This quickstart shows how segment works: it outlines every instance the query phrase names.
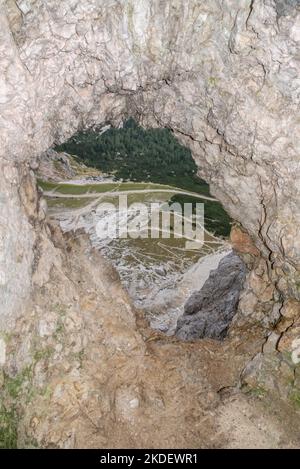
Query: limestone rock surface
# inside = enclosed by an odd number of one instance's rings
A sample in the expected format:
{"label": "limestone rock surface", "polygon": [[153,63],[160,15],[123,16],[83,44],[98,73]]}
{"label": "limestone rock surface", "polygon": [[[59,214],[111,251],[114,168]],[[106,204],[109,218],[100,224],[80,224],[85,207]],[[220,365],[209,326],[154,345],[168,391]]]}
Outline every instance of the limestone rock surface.
{"label": "limestone rock surface", "polygon": [[177,323],[176,336],[184,340],[199,339],[205,337],[216,339],[223,339],[226,335],[230,323],[237,310],[237,306],[240,294],[246,275],[246,268],[244,263],[237,255],[232,252],[223,258],[220,262],[218,268],[212,271],[207,280],[200,291],[194,292],[186,302],[184,308],[184,314],[179,319]]}
{"label": "limestone rock surface", "polygon": [[[55,142],[62,142],[79,128],[107,122],[118,123],[124,116],[133,115],[146,125],[167,126],[192,150],[201,174],[211,185],[213,193],[220,198],[231,215],[240,222],[249,233],[264,256],[271,257],[274,274],[284,276],[279,286],[286,296],[300,297],[298,286],[300,258],[299,213],[299,122],[296,117],[299,110],[299,0],[243,0],[237,3],[231,0],[203,2],[173,0],[166,2],[155,0],[70,0],[62,2],[55,0],[1,0],[0,31],[0,125],[0,159],[10,165],[15,162],[18,166],[45,151]],[[24,234],[24,246],[30,229],[18,214],[20,204],[16,201],[10,213],[10,223],[1,227],[1,238],[6,246],[10,237],[9,253],[18,248],[13,230]],[[9,269],[15,273],[14,279],[21,275],[23,267],[13,258]],[[0,278],[7,277],[7,265],[1,260]],[[16,299],[12,297],[0,309],[9,308]],[[28,270],[33,256],[28,255]],[[28,288],[23,281],[24,295]],[[4,167],[1,162],[2,181]],[[12,289],[12,282],[6,288]]]}

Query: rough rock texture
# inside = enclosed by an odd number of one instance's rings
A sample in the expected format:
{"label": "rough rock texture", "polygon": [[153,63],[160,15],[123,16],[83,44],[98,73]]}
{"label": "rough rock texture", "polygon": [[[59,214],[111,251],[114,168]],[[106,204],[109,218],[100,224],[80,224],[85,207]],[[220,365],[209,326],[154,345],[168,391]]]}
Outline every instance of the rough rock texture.
{"label": "rough rock texture", "polygon": [[30,162],[34,167],[36,176],[44,181],[59,182],[70,179],[82,179],[86,177],[90,178],[102,176],[102,174],[99,170],[89,167],[88,167],[75,156],[64,152],[56,152],[52,148],[41,154],[34,163]]}
{"label": "rough rock texture", "polygon": [[[56,142],[61,142],[82,127],[110,121],[117,123],[126,115],[135,115],[144,125],[169,126],[180,139],[190,147],[204,177],[211,185],[213,193],[222,201],[232,217],[240,222],[251,236],[268,263],[269,276],[284,297],[299,298],[300,237],[299,232],[299,123],[296,118],[299,102],[299,81],[297,51],[299,39],[299,2],[290,0],[256,0],[199,2],[172,0],[168,2],[157,0],[92,0],[59,2],[55,0],[2,0],[0,22],[0,123],[1,127],[0,144],[1,174],[4,174],[4,160],[11,173],[15,161],[21,171],[21,164],[36,156]],[[6,300],[1,303],[1,314],[17,315],[20,290],[24,298],[29,291],[28,272],[32,269],[34,234],[20,211],[20,201],[13,197],[14,190],[11,182],[5,182],[0,191],[9,194],[9,223],[1,223],[1,239],[10,262],[1,260],[0,275]],[[22,246],[28,254],[21,264],[14,255]]]}
{"label": "rough rock texture", "polygon": [[[207,395],[214,407],[220,389],[236,385],[244,367],[243,382],[257,394],[263,381],[263,392],[278,391],[278,382],[293,404],[299,404],[298,331],[300,286],[299,122],[296,118],[299,107],[299,2],[290,0],[213,0],[209,2],[190,0],[65,0],[0,0],[0,329],[8,331],[0,337],[0,382],[4,405],[19,405],[24,416],[20,439],[24,446],[36,442],[42,446],[110,446],[159,445],[183,447],[214,444],[215,427],[207,440]],[[68,268],[60,250],[53,247],[45,220],[45,205],[38,195],[31,170],[36,168],[36,158],[53,144],[62,142],[78,129],[109,122],[116,124],[129,115],[136,117],[143,125],[168,126],[182,142],[190,147],[201,174],[233,218],[239,222],[260,253],[244,252],[245,260],[251,269],[239,307],[239,314],[230,331],[228,342],[217,345],[181,344],[178,356],[178,343],[145,346],[146,339],[133,328],[134,320],[127,302],[119,305],[120,289],[109,291],[108,297],[99,293],[100,277],[95,285],[93,269],[84,288],[79,288],[83,279],[77,271],[79,257],[69,259],[73,265]],[[260,354],[263,335],[257,323],[276,328],[280,343],[272,334]],[[161,384],[161,369],[166,379]],[[84,360],[85,343],[89,344]],[[29,300],[32,285],[34,297]]]}
{"label": "rough rock texture", "polygon": [[18,168],[5,161],[0,160],[0,232],[0,330],[13,328],[16,313],[21,311],[28,297],[34,271],[38,256],[38,250],[39,228],[38,224],[39,216],[42,217],[42,209],[40,210],[34,174],[29,168]]}
{"label": "rough rock texture", "polygon": [[43,179],[47,181],[59,181],[72,178],[76,175],[76,171],[73,168],[70,162],[70,156],[62,152],[60,154],[52,149],[50,149],[45,152],[41,154],[37,160],[37,168],[38,170],[37,175]]}
{"label": "rough rock texture", "polygon": [[[280,407],[276,401],[267,397],[263,402],[234,390],[242,371],[253,355],[260,351],[262,339],[261,330],[256,327],[239,331],[239,335],[222,342],[205,339],[200,342],[186,343],[153,331],[147,325],[142,315],[133,309],[115,271],[109,267],[99,253],[92,250],[84,236],[64,238],[57,226],[49,225],[59,261],[52,268],[50,278],[41,288],[36,288],[31,304],[17,323],[13,332],[5,337],[7,360],[0,373],[0,447],[4,421],[6,425],[5,433],[14,435],[13,444],[23,447],[64,448],[201,448],[241,447],[246,444],[251,447],[299,447],[299,415],[291,408]],[[8,409],[10,418],[5,418]]]}
{"label": "rough rock texture", "polygon": [[185,304],[184,309],[184,315],[177,321],[176,336],[184,340],[199,339],[204,337],[208,337],[214,339],[222,339],[226,336],[229,325],[236,311],[240,293],[242,289],[246,274],[246,267],[242,260],[233,252],[226,256],[221,260],[217,269],[212,271],[201,290],[192,294]]}

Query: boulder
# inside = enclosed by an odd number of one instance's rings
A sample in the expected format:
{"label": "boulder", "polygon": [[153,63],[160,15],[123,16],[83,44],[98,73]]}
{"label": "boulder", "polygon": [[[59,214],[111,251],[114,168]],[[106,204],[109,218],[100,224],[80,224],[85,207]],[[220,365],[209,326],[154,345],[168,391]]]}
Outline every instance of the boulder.
{"label": "boulder", "polygon": [[226,336],[229,325],[236,312],[240,294],[246,275],[246,267],[242,260],[233,251],[221,260],[217,269],[212,271],[207,280],[200,291],[194,292],[187,301],[184,307],[184,313],[178,320],[175,335],[182,340],[200,339],[206,337],[222,340]]}

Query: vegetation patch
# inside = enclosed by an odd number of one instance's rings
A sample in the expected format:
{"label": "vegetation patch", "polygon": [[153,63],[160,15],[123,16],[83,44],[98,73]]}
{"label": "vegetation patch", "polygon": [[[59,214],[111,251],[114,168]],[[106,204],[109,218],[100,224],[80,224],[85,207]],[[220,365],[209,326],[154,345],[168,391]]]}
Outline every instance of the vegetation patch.
{"label": "vegetation patch", "polygon": [[31,381],[32,377],[32,368],[31,366],[27,366],[20,372],[14,377],[11,377],[7,375],[5,377],[5,387],[8,393],[11,398],[16,399],[19,395],[24,385]]}
{"label": "vegetation patch", "polygon": [[36,362],[41,360],[45,360],[51,357],[51,356],[54,352],[54,349],[50,346],[40,350],[36,350],[33,357]]}
{"label": "vegetation patch", "polygon": [[0,449],[13,449],[17,448],[17,436],[18,418],[17,413],[14,407],[7,409],[2,403],[0,406]]}
{"label": "vegetation patch", "polygon": [[290,395],[290,399],[292,403],[296,408],[300,410],[300,390],[293,390]]}
{"label": "vegetation patch", "polygon": [[[216,235],[225,237],[229,236],[231,228],[231,220],[229,216],[222,206],[219,202],[215,202],[209,201],[204,200],[204,225],[207,230],[208,231]],[[170,203],[180,203],[181,207],[185,203],[189,203],[193,204],[194,212],[196,208],[196,203],[200,201],[194,197],[181,194],[176,194],[171,198]]]}
{"label": "vegetation patch", "polygon": [[[197,176],[197,166],[192,157],[190,150],[180,144],[169,129],[142,129],[133,119],[129,119],[121,129],[111,128],[103,133],[96,130],[91,130],[78,133],[65,143],[56,147],[55,151],[63,151],[76,156],[87,166],[91,166],[113,176],[116,180],[129,181],[134,181],[135,185],[121,181],[117,188],[115,183],[81,185],[57,184],[40,182],[41,187],[45,190],[52,190],[64,194],[73,194],[98,193],[119,190],[168,188],[173,187],[199,194],[210,196],[209,185]],[[206,229],[214,233],[218,236],[228,237],[231,227],[231,219],[219,202],[206,201],[204,212]],[[191,202],[195,204],[198,199],[182,194],[175,194],[169,203],[177,202],[181,204]]]}
{"label": "vegetation patch", "polygon": [[31,381],[32,377],[32,368],[29,366],[20,371],[14,378],[4,373],[3,378],[2,391],[0,407],[0,449],[12,449],[17,448],[19,414],[16,409],[16,403],[21,393]]}
{"label": "vegetation patch", "polygon": [[267,394],[267,391],[263,386],[259,385],[254,387],[246,386],[243,390],[245,393],[254,397],[262,398],[263,397]]}
{"label": "vegetation patch", "polygon": [[129,119],[121,129],[112,128],[103,133],[96,130],[91,130],[78,133],[65,143],[56,147],[56,151],[62,151],[79,157],[87,165],[98,169],[108,174],[112,174],[118,179],[136,181],[148,181],[171,185],[193,191],[209,195],[209,185],[197,177],[197,167],[189,149],[181,145],[174,137],[170,129],[142,129],[133,119]]}

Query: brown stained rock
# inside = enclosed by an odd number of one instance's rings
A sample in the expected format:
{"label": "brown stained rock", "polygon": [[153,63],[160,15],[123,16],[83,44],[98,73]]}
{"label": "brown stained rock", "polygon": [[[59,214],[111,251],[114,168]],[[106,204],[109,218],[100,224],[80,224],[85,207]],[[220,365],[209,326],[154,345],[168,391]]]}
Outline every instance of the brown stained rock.
{"label": "brown stained rock", "polygon": [[262,303],[269,302],[273,300],[273,296],[275,291],[275,288],[273,284],[270,284],[266,286],[266,287],[261,293],[259,297],[259,299]]}
{"label": "brown stained rock", "polygon": [[249,235],[239,227],[237,226],[233,226],[230,235],[230,240],[233,247],[238,253],[249,254],[253,255],[254,256],[259,256],[259,250],[257,249]]}
{"label": "brown stained rock", "polygon": [[284,332],[293,324],[293,320],[285,317],[283,317],[276,326],[276,332],[278,332],[280,334]]}
{"label": "brown stained rock", "polygon": [[300,321],[297,321],[282,335],[278,343],[277,348],[280,352],[291,354],[291,359],[295,364],[300,363]]}
{"label": "brown stained rock", "polygon": [[38,217],[38,195],[35,177],[32,171],[27,171],[22,178],[20,187],[19,192],[21,200],[29,219],[32,223]]}
{"label": "brown stained rock", "polygon": [[287,300],[284,304],[281,310],[281,314],[286,318],[291,319],[296,319],[300,317],[300,302],[292,299],[293,300]]}
{"label": "brown stained rock", "polygon": [[267,302],[272,300],[275,290],[275,288],[273,284],[271,284],[267,276],[265,275],[261,276],[257,275],[256,270],[253,270],[250,274],[248,280],[249,285],[252,290],[256,295],[261,302]]}
{"label": "brown stained rock", "polygon": [[266,342],[263,347],[263,352],[266,353],[272,353],[276,351],[276,348],[280,335],[274,332],[272,332],[269,336]]}
{"label": "brown stained rock", "polygon": [[247,290],[243,292],[242,293],[239,302],[239,309],[242,313],[244,316],[248,316],[252,315],[254,311],[258,312],[257,310],[258,300],[257,296],[251,291]]}

